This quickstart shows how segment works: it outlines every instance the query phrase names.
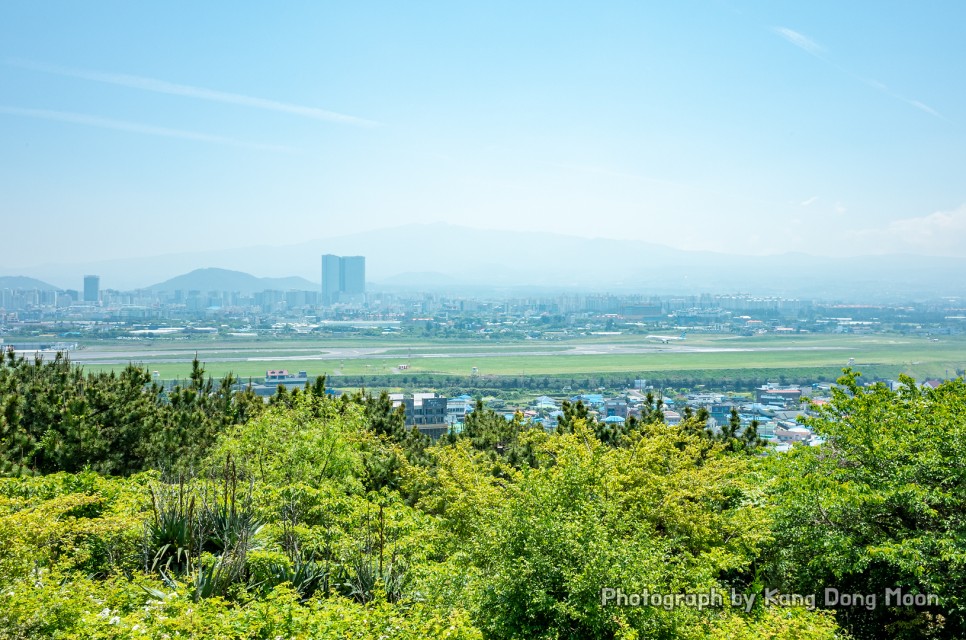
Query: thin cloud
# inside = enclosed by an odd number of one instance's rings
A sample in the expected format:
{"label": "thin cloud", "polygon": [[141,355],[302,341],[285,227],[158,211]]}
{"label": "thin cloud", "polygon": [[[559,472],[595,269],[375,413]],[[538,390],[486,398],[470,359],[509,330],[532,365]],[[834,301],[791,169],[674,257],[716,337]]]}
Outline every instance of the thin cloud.
{"label": "thin cloud", "polygon": [[808,207],[819,199],[820,198],[816,195],[811,197],[800,203],[800,206],[804,207]]}
{"label": "thin cloud", "polygon": [[235,139],[198,132],[161,127],[140,123],[117,120],[84,114],[51,110],[0,106],[0,113],[9,115],[69,123],[141,134],[203,142],[274,152],[296,152],[293,148],[275,145],[252,143]]}
{"label": "thin cloud", "polygon": [[852,232],[851,237],[853,241],[871,247],[882,253],[897,252],[908,252],[937,255],[946,255],[966,257],[966,203],[956,209],[948,211],[938,211],[924,216],[894,220],[883,227],[866,229]]}
{"label": "thin cloud", "polygon": [[908,98],[892,90],[886,84],[870,78],[859,78],[862,82],[875,89],[895,99],[899,100],[924,112],[932,116],[948,121],[950,121],[935,109],[921,101]]}
{"label": "thin cloud", "polygon": [[871,78],[860,78],[861,81],[867,84],[872,87],[881,91],[888,92],[888,87],[883,83]]}
{"label": "thin cloud", "polygon": [[820,57],[823,55],[826,49],[813,40],[801,33],[785,27],[772,27],[772,31],[783,38],[790,43],[800,48],[813,55]]}
{"label": "thin cloud", "polygon": [[940,112],[921,101],[909,98],[890,89],[883,83],[871,78],[860,76],[838,65],[827,57],[825,48],[810,38],[801,33],[785,27],[770,27],[771,31],[787,41],[829,64],[841,72],[893,98],[901,101],[929,115],[948,121]]}
{"label": "thin cloud", "polygon": [[908,98],[887,88],[883,87],[881,90],[886,94],[893,98],[905,103],[929,115],[949,122],[949,120],[935,109],[924,103],[918,100]]}
{"label": "thin cloud", "polygon": [[905,99],[906,102],[919,109],[931,115],[938,117],[942,117],[936,110],[918,100]]}
{"label": "thin cloud", "polygon": [[152,78],[133,75],[76,69],[51,65],[27,60],[7,59],[7,65],[35,71],[127,87],[140,90],[192,98],[201,100],[231,104],[284,113],[312,119],[350,125],[368,127],[379,126],[377,122],[353,116],[317,108],[256,97],[188,85],[178,84]]}

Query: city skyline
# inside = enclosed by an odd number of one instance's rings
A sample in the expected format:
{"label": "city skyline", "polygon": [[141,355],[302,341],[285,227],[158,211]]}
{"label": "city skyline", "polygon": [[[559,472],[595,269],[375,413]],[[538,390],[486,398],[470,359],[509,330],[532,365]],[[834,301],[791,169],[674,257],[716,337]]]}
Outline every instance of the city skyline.
{"label": "city skyline", "polygon": [[[815,297],[855,297],[919,300],[940,296],[966,296],[966,285],[956,276],[966,268],[966,259],[894,255],[859,257],[818,257],[792,253],[775,256],[730,256],[722,253],[677,251],[661,245],[631,240],[588,239],[558,234],[479,230],[451,225],[406,225],[387,230],[277,247],[262,245],[236,250],[206,251],[127,259],[55,263],[0,274],[13,288],[32,288],[30,277],[62,289],[76,289],[81,272],[98,274],[104,290],[171,289],[320,290],[319,255],[366,255],[365,277],[376,289],[466,292],[501,289],[656,293],[730,291]],[[187,284],[200,275],[208,284]]]}
{"label": "city skyline", "polygon": [[615,2],[605,9],[546,3],[454,7],[434,2],[417,7],[296,4],[225,11],[225,5],[136,5],[9,4],[0,11],[0,133],[7,143],[0,153],[0,182],[7,234],[32,241],[13,244],[1,260],[4,271],[50,261],[35,245],[66,261],[92,254],[104,260],[325,238],[417,222],[444,222],[482,229],[555,232],[586,237],[633,239],[689,249],[752,255],[802,252],[828,256],[890,253],[966,256],[965,89],[955,80],[966,59],[961,43],[966,8],[958,3],[872,5],[820,2],[792,8],[758,1],[707,2],[683,6]]}

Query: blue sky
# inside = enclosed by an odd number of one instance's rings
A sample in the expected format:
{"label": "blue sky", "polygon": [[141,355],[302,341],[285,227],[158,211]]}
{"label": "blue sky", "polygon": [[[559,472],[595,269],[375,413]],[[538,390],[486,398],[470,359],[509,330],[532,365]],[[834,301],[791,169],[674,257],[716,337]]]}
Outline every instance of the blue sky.
{"label": "blue sky", "polygon": [[797,251],[833,256],[893,252],[966,256],[966,4],[959,2],[761,2],[695,0],[679,2],[427,2],[263,3],[5,2],[0,7],[0,203],[6,243],[0,266],[7,269],[57,260],[146,256],[189,250],[287,243],[415,222],[444,222],[482,228],[552,231],[590,237],[635,238],[683,248],[753,254]]}

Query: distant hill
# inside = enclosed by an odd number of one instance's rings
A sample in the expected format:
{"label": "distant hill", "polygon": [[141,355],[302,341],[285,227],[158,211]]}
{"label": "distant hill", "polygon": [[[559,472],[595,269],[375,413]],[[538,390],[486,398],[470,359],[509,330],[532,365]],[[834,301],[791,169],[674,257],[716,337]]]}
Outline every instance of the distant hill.
{"label": "distant hill", "polygon": [[195,290],[204,291],[235,291],[245,294],[257,293],[266,290],[316,290],[321,286],[300,277],[260,278],[244,272],[215,268],[201,268],[148,287],[148,289],[155,292],[180,290],[185,291]]}
{"label": "distant hill", "polygon": [[460,281],[446,274],[435,272],[408,272],[383,278],[370,285],[378,290],[417,291],[429,289],[459,286]]}
{"label": "distant hill", "polygon": [[43,281],[34,278],[23,276],[0,276],[0,289],[46,290],[60,290],[60,288]]}

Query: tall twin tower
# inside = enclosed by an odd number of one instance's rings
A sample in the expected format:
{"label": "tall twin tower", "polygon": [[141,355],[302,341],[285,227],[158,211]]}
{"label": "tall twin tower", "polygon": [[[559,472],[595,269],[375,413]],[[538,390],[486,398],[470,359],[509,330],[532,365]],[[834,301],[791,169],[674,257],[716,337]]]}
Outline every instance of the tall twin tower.
{"label": "tall twin tower", "polygon": [[338,303],[363,303],[365,298],[365,256],[338,256],[324,253],[321,258],[322,303],[327,305]]}

